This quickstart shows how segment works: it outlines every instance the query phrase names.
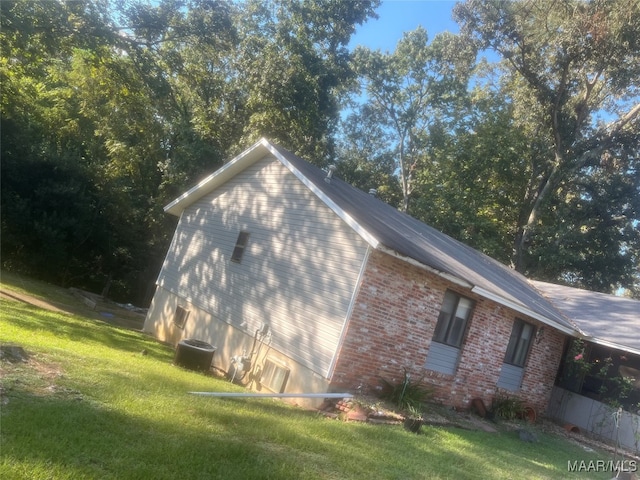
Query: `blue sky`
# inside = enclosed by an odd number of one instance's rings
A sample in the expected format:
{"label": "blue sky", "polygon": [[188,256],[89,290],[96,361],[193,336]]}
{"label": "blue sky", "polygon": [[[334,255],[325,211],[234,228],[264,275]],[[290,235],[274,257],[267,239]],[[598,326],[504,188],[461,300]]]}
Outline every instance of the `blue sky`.
{"label": "blue sky", "polygon": [[404,33],[415,29],[420,25],[428,31],[430,41],[438,32],[449,31],[455,33],[459,31],[458,25],[452,20],[452,11],[456,2],[445,0],[388,0],[383,2],[377,10],[379,18],[371,20],[365,24],[358,27],[349,45],[351,49],[358,45],[362,45],[372,49],[392,52]]}

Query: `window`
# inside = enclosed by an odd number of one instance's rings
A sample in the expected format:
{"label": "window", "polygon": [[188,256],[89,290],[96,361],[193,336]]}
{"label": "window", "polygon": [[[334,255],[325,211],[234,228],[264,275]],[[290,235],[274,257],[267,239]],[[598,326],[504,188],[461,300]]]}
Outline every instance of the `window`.
{"label": "window", "polygon": [[450,291],[446,291],[436,326],[433,339],[430,346],[425,365],[427,369],[450,375],[454,375],[460,357],[462,342],[468,321],[474,304],[472,300],[460,296]]}
{"label": "window", "polygon": [[183,329],[187,319],[189,315],[189,311],[184,308],[181,306],[177,306],[176,309],[174,316],[173,322],[178,328]]}
{"label": "window", "polygon": [[532,324],[527,323],[520,319],[516,319],[512,331],[504,361],[505,363],[520,367],[524,367],[527,357],[535,332],[535,328]]}
{"label": "window", "polygon": [[434,341],[455,347],[460,348],[466,327],[473,305],[473,301],[469,299],[462,297],[450,291],[446,291],[441,311],[439,315],[433,339]]}
{"label": "window", "polygon": [[281,365],[270,359],[267,359],[264,364],[264,369],[263,367],[260,383],[275,393],[280,393],[284,392],[284,389],[289,376],[290,370],[285,366]]}
{"label": "window", "polygon": [[535,335],[535,328],[532,324],[527,323],[520,319],[515,319],[503,364],[497,384],[497,387],[512,391],[516,391],[520,390],[524,374],[524,368],[530,347]]}
{"label": "window", "polygon": [[244,253],[247,243],[248,243],[249,233],[245,231],[241,231],[238,236],[234,250],[231,257],[231,261],[236,263],[240,263]]}

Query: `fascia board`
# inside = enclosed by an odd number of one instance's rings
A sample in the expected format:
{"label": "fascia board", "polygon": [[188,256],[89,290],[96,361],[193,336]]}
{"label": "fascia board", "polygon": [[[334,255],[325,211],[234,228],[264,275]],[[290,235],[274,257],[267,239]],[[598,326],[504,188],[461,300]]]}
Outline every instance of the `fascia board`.
{"label": "fascia board", "polygon": [[573,329],[560,324],[553,320],[526,307],[480,287],[474,286],[471,291],[483,297],[535,319],[553,328],[561,331],[566,334],[574,336],[579,336],[583,337],[584,333],[577,328]]}
{"label": "fascia board", "polygon": [[266,154],[265,145],[266,140],[262,139],[228,162],[187,191],[181,195],[164,207],[164,211],[176,216],[180,216],[182,211],[188,206],[203,196],[211,192],[224,183],[260,159]]}
{"label": "fascia board", "polygon": [[640,349],[635,348],[627,346],[606,340],[597,337],[589,336],[585,335],[580,337],[582,339],[586,341],[607,347],[613,348],[637,355],[640,355]]}
{"label": "fascia board", "polygon": [[[493,301],[499,304],[535,319],[566,334],[574,336],[578,336],[604,345],[615,346],[613,343],[609,343],[596,339],[591,339],[578,329],[572,329],[557,323],[557,322],[526,307],[480,287],[474,285],[466,281],[445,272],[440,271],[429,266],[421,263],[409,257],[404,256],[398,253],[393,250],[381,245],[378,250],[432,273],[457,285],[468,289],[482,297]],[[623,349],[632,352],[628,347],[616,346],[615,348]]]}
{"label": "fascia board", "polygon": [[384,253],[399,259],[405,262],[427,271],[447,280],[452,283],[467,289],[473,289],[473,284],[448,273],[436,269],[430,266],[420,262],[410,257],[401,254],[383,245],[381,245],[376,249]]}

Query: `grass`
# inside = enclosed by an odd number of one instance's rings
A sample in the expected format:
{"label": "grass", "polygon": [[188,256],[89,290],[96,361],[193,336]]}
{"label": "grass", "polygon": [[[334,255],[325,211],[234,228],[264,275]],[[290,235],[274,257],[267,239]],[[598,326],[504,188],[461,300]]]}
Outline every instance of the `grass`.
{"label": "grass", "polygon": [[[173,367],[173,350],[147,336],[80,315],[55,313],[10,300],[0,300],[0,343],[21,345],[29,355],[28,362],[16,363],[2,362],[2,397],[0,449],[0,478],[15,479],[311,479],[501,479],[610,478],[611,474],[567,473],[567,461],[605,459],[603,455],[586,451],[560,437],[538,432],[539,443],[522,443],[515,432],[491,433],[424,426],[422,436],[406,432],[402,427],[340,422],[276,401],[260,399],[207,398],[188,395],[189,391],[228,391],[240,389],[223,380]],[[47,285],[38,284],[35,290],[40,298],[47,298]],[[24,281],[19,288],[28,293],[31,287]]]}

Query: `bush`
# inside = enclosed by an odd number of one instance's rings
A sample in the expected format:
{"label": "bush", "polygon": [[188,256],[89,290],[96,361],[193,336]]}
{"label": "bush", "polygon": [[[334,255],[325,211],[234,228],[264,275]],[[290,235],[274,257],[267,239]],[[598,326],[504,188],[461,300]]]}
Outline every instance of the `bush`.
{"label": "bush", "polygon": [[523,401],[517,398],[500,395],[494,398],[492,405],[492,413],[495,417],[499,417],[508,420],[514,420],[525,415],[525,406]]}
{"label": "bush", "polygon": [[382,398],[394,403],[399,409],[412,411],[421,410],[424,404],[432,397],[433,391],[431,387],[422,381],[422,377],[416,381],[412,380],[411,375],[404,368],[404,377],[402,381],[398,383],[393,383],[381,377],[383,385]]}

